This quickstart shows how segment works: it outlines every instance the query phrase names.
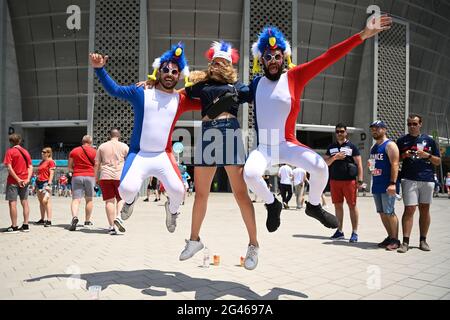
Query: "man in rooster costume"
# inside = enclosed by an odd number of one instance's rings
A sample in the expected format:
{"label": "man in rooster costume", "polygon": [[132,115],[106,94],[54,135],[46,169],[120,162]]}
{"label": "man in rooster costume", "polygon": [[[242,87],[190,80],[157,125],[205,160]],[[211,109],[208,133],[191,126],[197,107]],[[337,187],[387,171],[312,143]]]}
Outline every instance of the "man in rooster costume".
{"label": "man in rooster costume", "polygon": [[129,101],[132,105],[134,113],[134,123],[129,152],[122,172],[119,190],[120,196],[125,201],[120,218],[116,217],[115,224],[121,232],[125,231],[123,220],[127,219],[131,216],[138,193],[144,180],[152,176],[163,182],[169,198],[165,205],[166,217],[166,226],[169,232],[175,231],[179,207],[183,201],[185,191],[181,176],[172,151],[172,134],[175,124],[183,112],[201,109],[200,103],[187,97],[184,91],[178,92],[174,89],[182,73],[187,80],[189,70],[184,53],[184,47],[182,43],[178,43],[153,62],[154,71],[149,78],[155,81],[155,86],[151,88],[137,87],[136,85],[124,86],[117,85],[104,68],[109,57],[98,54],[90,54],[90,61],[95,70],[97,76],[105,89],[110,95]]}
{"label": "man in rooster costume", "polygon": [[[336,62],[367,39],[382,31],[390,28],[393,20],[386,15],[371,19],[368,25],[363,30],[331,48],[326,52],[313,60],[296,66],[291,63],[291,49],[283,34],[275,27],[266,27],[259,36],[258,41],[253,44],[252,49],[254,58],[253,71],[258,72],[260,61],[264,68],[264,75],[253,80],[250,86],[254,96],[255,118],[258,145],[256,149],[250,153],[244,168],[244,178],[251,191],[264,200],[268,214],[266,222],[266,226],[269,232],[273,232],[277,230],[280,224],[280,214],[283,206],[270,191],[262,177],[266,169],[281,162],[301,168],[310,173],[310,191],[305,213],[318,220],[325,226],[329,228],[338,228],[337,218],[322,208],[320,201],[328,180],[328,168],[323,158],[311,149],[296,140],[296,122],[300,109],[300,101],[303,90],[307,83],[322,71]],[[289,71],[283,72],[284,58],[288,63]]]}

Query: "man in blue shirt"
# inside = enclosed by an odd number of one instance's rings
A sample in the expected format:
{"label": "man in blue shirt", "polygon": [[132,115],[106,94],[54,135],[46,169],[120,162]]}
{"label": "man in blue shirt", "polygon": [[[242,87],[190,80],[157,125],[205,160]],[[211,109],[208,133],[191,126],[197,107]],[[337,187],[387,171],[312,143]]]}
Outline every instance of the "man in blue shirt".
{"label": "man in blue shirt", "polygon": [[387,129],[386,124],[382,121],[377,120],[370,125],[371,133],[376,142],[370,150],[369,169],[372,175],[372,192],[377,211],[389,236],[382,242],[377,245],[390,251],[398,249],[400,245],[398,238],[398,220],[395,212],[396,186],[399,164],[399,152],[396,143],[387,138],[386,133]]}
{"label": "man in blue shirt", "polygon": [[419,248],[424,251],[431,251],[426,239],[430,223],[430,205],[432,201],[434,185],[434,166],[438,166],[441,160],[439,150],[435,142],[430,136],[421,133],[422,119],[418,114],[410,114],[407,119],[408,133],[397,140],[397,144],[400,151],[400,158],[403,163],[401,173],[401,183],[404,203],[405,207],[402,219],[403,239],[403,243],[397,252],[402,253],[408,252],[409,246],[409,239],[413,224],[413,217],[417,206],[419,207],[420,219],[419,218],[420,232],[420,241]]}

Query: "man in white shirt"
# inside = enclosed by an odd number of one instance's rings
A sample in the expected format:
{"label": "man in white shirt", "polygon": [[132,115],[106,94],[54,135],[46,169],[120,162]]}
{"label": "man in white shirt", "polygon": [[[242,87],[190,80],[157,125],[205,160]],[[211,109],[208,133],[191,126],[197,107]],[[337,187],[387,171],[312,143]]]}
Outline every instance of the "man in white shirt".
{"label": "man in white shirt", "polygon": [[293,170],[293,172],[294,190],[296,198],[296,208],[300,210],[303,206],[304,198],[304,192],[305,182],[307,182],[306,171],[303,169],[298,167]]}
{"label": "man in white shirt", "polygon": [[285,164],[280,167],[278,174],[280,178],[280,191],[282,198],[284,209],[289,209],[288,203],[289,201],[292,197],[292,185],[293,173],[292,169],[289,165]]}

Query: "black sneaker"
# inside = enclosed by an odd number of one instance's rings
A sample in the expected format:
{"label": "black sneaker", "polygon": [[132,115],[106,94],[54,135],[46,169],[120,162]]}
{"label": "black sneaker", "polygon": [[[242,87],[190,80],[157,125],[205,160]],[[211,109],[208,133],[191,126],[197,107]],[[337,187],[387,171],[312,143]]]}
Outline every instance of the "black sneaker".
{"label": "black sneaker", "polygon": [[282,208],[282,204],[275,198],[273,203],[271,204],[265,204],[266,210],[267,208],[267,216],[266,225],[267,229],[269,232],[273,232],[277,230],[280,225],[280,216]]}
{"label": "black sneaker", "polygon": [[378,247],[383,248],[387,248],[385,247],[391,243],[391,238],[390,240],[389,236],[385,238],[382,242],[378,244]]}
{"label": "black sneaker", "polygon": [[47,221],[49,220],[45,221],[44,227],[50,227],[52,225],[51,221]]}
{"label": "black sneaker", "polygon": [[71,224],[69,228],[69,231],[75,231],[78,223],[79,221],[80,220],[76,217],[73,217]]}
{"label": "black sneaker", "polygon": [[145,202],[149,202],[149,200],[150,199],[146,198],[142,201]]}
{"label": "black sneaker", "polygon": [[338,221],[336,217],[322,208],[323,207],[319,204],[315,206],[311,204],[308,202],[306,202],[306,206],[305,213],[309,216],[314,218],[320,221],[325,227],[334,229],[339,227],[338,226]]}
{"label": "black sneaker", "polygon": [[19,233],[19,229],[16,225],[15,227],[11,226],[10,227],[3,231],[3,233],[8,234],[15,234]]}
{"label": "black sneaker", "polygon": [[28,232],[30,231],[29,226],[28,224],[23,224],[18,230],[22,232]]}
{"label": "black sneaker", "polygon": [[45,221],[42,219],[38,220],[40,221],[35,222],[35,225],[44,225]]}
{"label": "black sneaker", "polygon": [[92,227],[93,225],[94,224],[90,221],[85,221],[84,226],[87,227]]}
{"label": "black sneaker", "polygon": [[159,200],[160,199],[156,199],[152,202],[158,202]]}

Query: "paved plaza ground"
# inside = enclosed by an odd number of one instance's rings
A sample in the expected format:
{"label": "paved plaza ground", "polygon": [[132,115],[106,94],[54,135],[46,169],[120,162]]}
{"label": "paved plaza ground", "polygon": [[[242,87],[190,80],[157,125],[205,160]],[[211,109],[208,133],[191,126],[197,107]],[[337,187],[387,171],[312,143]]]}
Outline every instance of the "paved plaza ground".
{"label": "paved plaza ground", "polygon": [[[428,239],[432,252],[419,251],[418,213],[416,214],[414,227],[410,242],[413,247],[406,255],[380,249],[375,245],[386,237],[379,217],[374,211],[373,198],[367,197],[359,198],[360,217],[359,242],[353,245],[348,242],[351,230],[347,209],[345,215],[344,230],[347,240],[335,241],[328,240],[334,231],[323,227],[319,222],[305,215],[304,210],[283,210],[281,227],[274,233],[268,233],[265,226],[266,211],[262,203],[255,203],[260,246],[259,266],[251,272],[239,266],[240,257],[245,255],[248,241],[244,225],[232,194],[217,193],[211,195],[207,214],[201,234],[202,239],[210,249],[211,255],[220,255],[220,265],[202,268],[203,256],[202,251],[188,261],[180,262],[178,258],[189,235],[193,197],[187,198],[175,233],[171,234],[166,231],[163,203],[143,202],[141,197],[133,215],[127,222],[127,232],[116,236],[108,236],[106,217],[101,199],[95,198],[93,219],[94,227],[89,229],[81,227],[85,219],[80,214],[80,226],[75,233],[65,229],[70,221],[70,198],[54,198],[54,215],[52,228],[30,225],[31,233],[0,234],[0,299],[90,299],[89,286],[101,285],[100,299],[389,299],[450,299],[450,201],[446,198],[435,199],[432,208],[432,222]],[[0,205],[0,228],[10,225],[7,201],[1,200]],[[31,221],[39,220],[38,202],[35,197],[30,197]],[[396,203],[397,214],[401,217],[403,205],[401,201]]]}

